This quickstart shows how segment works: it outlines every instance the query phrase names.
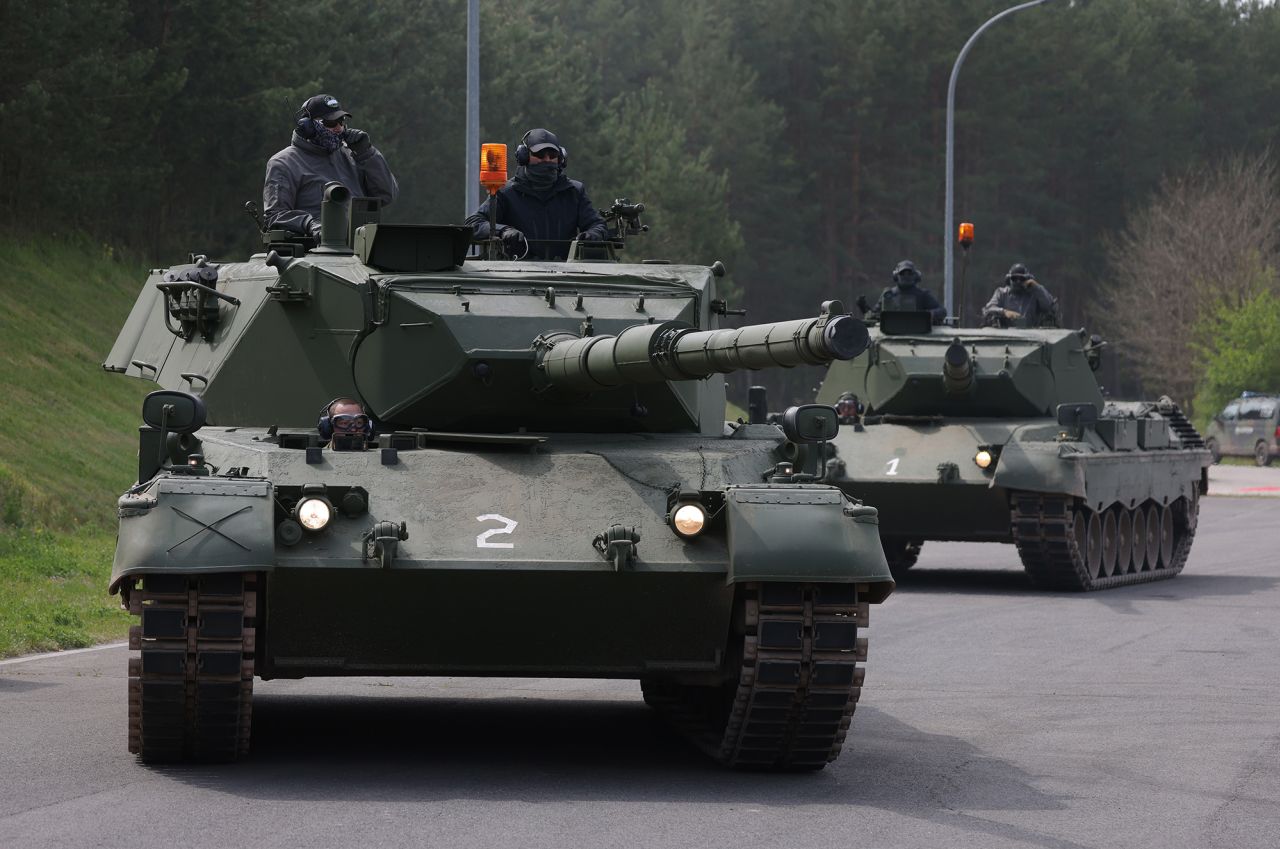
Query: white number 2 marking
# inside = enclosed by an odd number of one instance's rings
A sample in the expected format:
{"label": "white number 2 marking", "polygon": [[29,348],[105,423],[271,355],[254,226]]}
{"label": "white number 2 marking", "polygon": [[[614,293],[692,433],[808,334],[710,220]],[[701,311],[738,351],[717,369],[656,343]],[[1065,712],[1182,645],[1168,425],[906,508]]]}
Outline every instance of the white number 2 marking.
{"label": "white number 2 marking", "polygon": [[896,476],[900,458],[895,457],[889,460],[886,465],[887,465],[886,476]]}
{"label": "white number 2 marking", "polygon": [[476,537],[476,544],[478,548],[493,548],[514,549],[514,544],[509,542],[505,543],[488,542],[490,536],[511,534],[520,522],[495,514],[486,514],[476,517],[479,522],[496,521],[506,524],[504,528],[497,528],[484,531]]}

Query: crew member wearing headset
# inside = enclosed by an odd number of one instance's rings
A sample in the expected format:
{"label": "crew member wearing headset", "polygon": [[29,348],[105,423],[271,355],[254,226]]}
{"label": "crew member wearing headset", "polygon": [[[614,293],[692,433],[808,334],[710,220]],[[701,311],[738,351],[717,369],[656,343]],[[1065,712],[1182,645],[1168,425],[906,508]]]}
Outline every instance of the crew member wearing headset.
{"label": "crew member wearing headset", "polygon": [[506,253],[515,259],[562,260],[567,258],[570,244],[575,238],[584,241],[600,241],[606,237],[606,223],[591,202],[582,182],[565,177],[566,151],[555,134],[539,127],[526,133],[516,151],[517,168],[514,178],[483,203],[475,213],[466,219],[477,239],[490,239],[489,204],[495,204],[496,236],[501,239]]}
{"label": "crew member wearing headset", "polygon": [[348,397],[340,397],[333,400],[322,409],[317,428],[326,446],[333,450],[363,450],[374,433],[373,423],[360,402]]}
{"label": "crew member wearing headset", "polygon": [[308,99],[298,111],[290,145],[274,155],[267,164],[263,193],[266,226],[318,238],[320,231],[320,215],[324,186],[333,180],[341,183],[355,196],[377,198],[385,207],[398,197],[398,184],[384,156],[372,145],[368,132],[346,126],[350,115],[331,95],[321,94]]}

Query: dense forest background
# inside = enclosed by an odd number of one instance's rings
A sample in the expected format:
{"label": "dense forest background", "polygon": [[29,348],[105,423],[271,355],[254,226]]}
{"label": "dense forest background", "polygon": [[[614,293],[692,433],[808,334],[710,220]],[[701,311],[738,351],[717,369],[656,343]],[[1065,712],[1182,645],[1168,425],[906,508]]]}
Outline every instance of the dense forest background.
{"label": "dense forest background", "polygon": [[[810,315],[825,298],[878,294],[898,259],[912,258],[941,295],[946,86],[952,62],[973,30],[1010,0],[483,0],[481,11],[482,139],[514,144],[533,125],[556,130],[570,152],[569,173],[586,182],[598,207],[622,195],[646,202],[653,232],[633,245],[635,255],[704,263],[724,259],[749,322]],[[465,0],[323,0],[299,5],[260,0],[47,0],[37,5],[0,0],[0,225],[12,231],[81,232],[155,262],[171,262],[191,251],[242,257],[258,245],[242,202],[260,197],[265,160],[288,142],[294,113],[307,95],[335,94],[387,156],[403,188],[390,220],[441,223],[464,218],[465,152]],[[1104,380],[1117,395],[1164,389],[1140,385],[1201,363],[1214,352],[1212,328],[1144,369],[1125,368],[1125,333],[1163,322],[1172,310],[1220,309],[1219,300],[1189,299],[1176,287],[1117,301],[1115,289],[1143,280],[1141,228],[1181,173],[1210,173],[1227,160],[1264,162],[1280,131],[1280,10],[1269,4],[1228,0],[1058,0],[1000,22],[981,38],[965,64],[957,100],[957,220],[976,222],[978,238],[966,270],[970,316],[1014,261],[1024,261],[1061,300],[1067,325],[1102,327],[1114,342]],[[809,396],[814,372],[767,376],[778,402]],[[1259,257],[1260,291],[1274,289],[1269,256]],[[1187,285],[1230,287],[1210,271]],[[1178,400],[1189,401],[1197,383],[1188,380]]]}

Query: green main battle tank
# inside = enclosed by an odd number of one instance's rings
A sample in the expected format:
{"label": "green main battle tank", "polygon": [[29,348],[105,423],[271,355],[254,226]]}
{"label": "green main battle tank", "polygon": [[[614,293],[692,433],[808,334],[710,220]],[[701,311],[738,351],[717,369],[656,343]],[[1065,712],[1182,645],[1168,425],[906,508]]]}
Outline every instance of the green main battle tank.
{"label": "green main battle tank", "polygon": [[[370,210],[334,190],[325,204],[322,243],[310,249],[268,232],[269,250],[244,262],[194,262],[152,272],[104,367],[160,383],[144,404],[137,484],[119,500],[120,532],[110,589],[141,619],[130,636],[129,746],[146,761],[237,758],[249,750],[253,678],[356,675],[574,676],[640,679],[645,699],[723,764],[784,769],[819,769],[840,751],[862,685],[868,605],[883,602],[894,586],[879,543],[876,512],[821,481],[821,458],[839,426],[833,410],[815,405],[791,409],[784,425],[725,425],[723,372],[850,359],[868,344],[866,327],[830,301],[817,318],[718,330],[717,266],[471,260],[468,228],[379,224]],[[352,443],[328,442],[327,400],[344,395],[361,399],[377,424]]]}
{"label": "green main battle tank", "polygon": [[932,327],[927,312],[884,313],[867,350],[854,360],[831,365],[817,400],[837,406],[846,425],[833,444],[837,454],[828,461],[829,475],[848,493],[877,505],[885,553],[895,573],[913,566],[925,540],[1013,542],[1032,582],[1050,589],[1093,590],[1173,577],[1183,568],[1195,533],[1200,496],[1206,492],[1210,455],[1197,433],[1173,401],[1105,403],[1094,374],[1102,342],[1080,330]]}

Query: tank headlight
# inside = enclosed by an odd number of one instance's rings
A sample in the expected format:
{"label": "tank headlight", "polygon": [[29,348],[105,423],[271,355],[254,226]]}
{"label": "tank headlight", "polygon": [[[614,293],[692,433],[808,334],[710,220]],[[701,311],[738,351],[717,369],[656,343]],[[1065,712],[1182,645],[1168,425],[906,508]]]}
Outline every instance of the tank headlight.
{"label": "tank headlight", "polygon": [[295,516],[298,522],[308,531],[316,532],[325,528],[329,523],[332,517],[332,507],[326,499],[312,496],[303,498],[298,504],[295,510]]}
{"label": "tank headlight", "polygon": [[991,466],[994,458],[991,452],[985,448],[979,450],[974,457],[974,461],[977,466],[982,469],[986,469]]}
{"label": "tank headlight", "polygon": [[671,524],[677,534],[685,538],[693,538],[702,532],[706,525],[707,515],[701,505],[694,503],[683,503],[671,515]]}

